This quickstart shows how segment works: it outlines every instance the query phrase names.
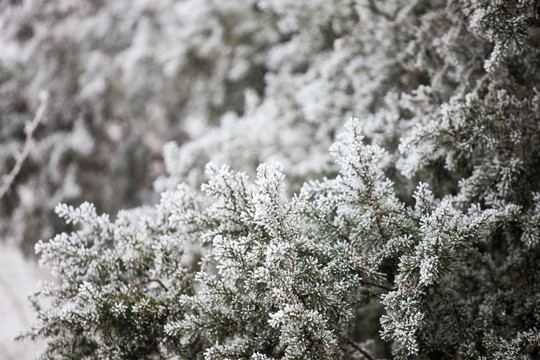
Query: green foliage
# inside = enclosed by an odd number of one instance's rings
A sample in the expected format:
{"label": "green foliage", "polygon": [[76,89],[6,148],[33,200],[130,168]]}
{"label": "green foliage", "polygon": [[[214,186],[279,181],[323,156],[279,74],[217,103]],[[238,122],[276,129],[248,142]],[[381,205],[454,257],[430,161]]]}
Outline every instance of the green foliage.
{"label": "green foliage", "polygon": [[[42,260],[59,279],[59,283],[43,285],[34,298],[40,321],[30,332],[29,337],[44,336],[50,341],[43,358],[132,359],[354,359],[537,359],[540,355],[540,264],[540,181],[540,97],[537,89],[540,79],[539,4],[534,1],[394,1],[318,2],[304,5],[285,0],[257,1],[253,16],[271,17],[277,32],[284,36],[268,48],[268,82],[263,94],[247,93],[245,112],[225,115],[221,126],[184,146],[166,145],[165,161],[170,174],[157,182],[164,191],[159,205],[121,212],[114,222],[87,203],[78,208],[60,205],[56,212],[80,229],[37,244]],[[342,129],[335,118],[357,113]],[[202,176],[199,159],[213,159]],[[306,144],[305,134],[314,135],[315,144]],[[228,160],[242,171],[220,164]],[[291,95],[291,90],[303,90],[300,97]],[[319,155],[331,143],[329,155]],[[353,104],[360,94],[370,94]]]}

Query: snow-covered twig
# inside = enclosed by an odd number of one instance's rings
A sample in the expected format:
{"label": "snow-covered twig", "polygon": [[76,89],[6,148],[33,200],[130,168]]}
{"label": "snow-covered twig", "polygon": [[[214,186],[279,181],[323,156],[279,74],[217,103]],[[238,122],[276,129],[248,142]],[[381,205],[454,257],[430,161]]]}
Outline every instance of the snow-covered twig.
{"label": "snow-covered twig", "polygon": [[42,120],[48,103],[49,94],[45,91],[41,97],[41,103],[38,109],[32,122],[28,124],[25,128],[26,137],[23,149],[18,157],[15,165],[12,169],[10,173],[4,177],[2,186],[0,188],[0,199],[7,193],[21,169],[24,162],[27,158],[33,146],[34,142],[33,135],[37,127]]}

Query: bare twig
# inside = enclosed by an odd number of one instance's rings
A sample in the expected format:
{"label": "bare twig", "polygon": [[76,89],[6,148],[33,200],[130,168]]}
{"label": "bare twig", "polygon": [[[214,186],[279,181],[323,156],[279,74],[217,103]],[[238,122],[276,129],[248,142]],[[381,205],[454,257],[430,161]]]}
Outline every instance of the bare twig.
{"label": "bare twig", "polygon": [[370,282],[363,279],[361,279],[360,282],[363,285],[367,287],[376,287],[387,291],[391,291],[396,290],[389,287]]}
{"label": "bare twig", "polygon": [[23,164],[27,158],[34,144],[33,135],[37,127],[42,120],[48,103],[48,94],[44,93],[42,97],[41,103],[38,109],[32,122],[28,124],[25,128],[26,137],[23,149],[19,155],[17,159],[16,163],[9,174],[4,177],[2,186],[0,188],[0,199],[7,193],[21,169]]}
{"label": "bare twig", "polygon": [[354,351],[357,351],[361,353],[366,359],[370,360],[374,360],[374,359],[367,351],[362,348],[357,344],[348,338],[338,333],[337,332],[338,337],[343,341],[344,341],[352,347],[354,348]]}
{"label": "bare twig", "polygon": [[157,279],[149,279],[148,281],[143,284],[145,285],[153,282],[156,283],[162,288],[166,291],[168,291],[168,289],[161,280]]}
{"label": "bare twig", "polygon": [[395,17],[383,11],[379,8],[374,0],[368,0],[368,6],[369,8],[374,14],[383,16],[385,18],[390,21],[396,20],[395,19]]}

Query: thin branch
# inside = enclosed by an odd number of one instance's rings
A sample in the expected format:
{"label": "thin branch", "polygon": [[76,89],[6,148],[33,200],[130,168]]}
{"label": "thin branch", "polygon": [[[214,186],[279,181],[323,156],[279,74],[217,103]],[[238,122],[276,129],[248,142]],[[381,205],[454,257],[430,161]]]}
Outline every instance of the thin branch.
{"label": "thin branch", "polygon": [[160,279],[150,279],[144,283],[142,284],[145,285],[153,282],[156,283],[162,288],[166,291],[168,291],[168,289]]}
{"label": "thin branch", "polygon": [[374,359],[367,351],[362,348],[357,344],[348,338],[338,333],[337,332],[337,336],[343,341],[344,341],[352,347],[355,349],[353,350],[360,352],[366,359],[370,360],[374,360]]}
{"label": "thin branch", "polygon": [[395,17],[381,10],[377,5],[375,1],[376,0],[368,0],[368,6],[369,8],[374,14],[383,16],[385,18],[390,21],[396,20],[395,19]]}
{"label": "thin branch", "polygon": [[363,279],[359,281],[361,284],[367,287],[376,287],[387,291],[391,291],[396,290],[389,287],[383,285],[375,284],[377,283],[372,283]]}
{"label": "thin branch", "polygon": [[3,183],[0,189],[0,199],[7,193],[21,169],[23,164],[27,158],[34,144],[33,135],[37,127],[42,120],[48,103],[48,93],[44,93],[41,103],[38,109],[32,122],[25,127],[26,138],[24,145],[23,150],[18,157],[15,165],[7,176],[4,177]]}

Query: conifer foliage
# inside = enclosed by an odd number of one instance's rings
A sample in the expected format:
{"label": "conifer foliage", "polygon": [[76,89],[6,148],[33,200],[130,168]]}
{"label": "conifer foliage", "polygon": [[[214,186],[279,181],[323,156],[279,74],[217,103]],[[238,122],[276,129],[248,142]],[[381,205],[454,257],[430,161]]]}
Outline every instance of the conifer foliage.
{"label": "conifer foliage", "polygon": [[[532,0],[488,1],[400,1],[324,1],[254,0],[246,19],[251,41],[230,48],[248,56],[243,64],[248,67],[256,61],[266,72],[263,88],[247,90],[242,112],[223,111],[222,123],[183,145],[167,144],[164,155],[169,174],[155,182],[162,196],[158,205],[122,211],[112,220],[87,202],[78,207],[58,205],[55,212],[79,230],[37,243],[42,262],[60,281],[44,284],[32,297],[40,321],[25,336],[49,339],[43,359],[378,359],[540,359],[540,19],[540,2]],[[208,2],[206,6],[233,9],[236,1]],[[202,173],[200,159],[211,160]],[[262,51],[267,58],[250,57]],[[213,76],[208,81],[227,81]],[[260,28],[250,27],[260,19]]]}

